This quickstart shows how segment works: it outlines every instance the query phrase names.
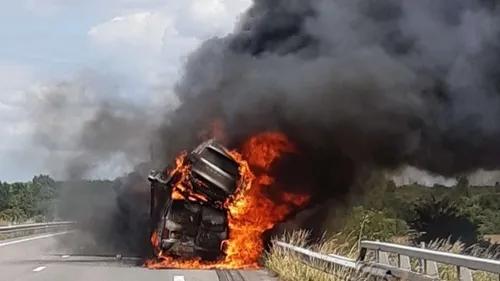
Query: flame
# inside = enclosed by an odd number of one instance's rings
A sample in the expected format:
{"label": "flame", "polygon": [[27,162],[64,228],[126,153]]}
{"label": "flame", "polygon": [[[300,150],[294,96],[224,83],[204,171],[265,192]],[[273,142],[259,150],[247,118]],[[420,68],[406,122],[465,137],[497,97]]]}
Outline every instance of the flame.
{"label": "flame", "polygon": [[225,129],[223,121],[220,119],[215,119],[210,123],[209,130],[205,130],[201,131],[199,135],[201,139],[206,140],[213,138],[217,140],[219,142],[223,142],[227,140],[227,136],[225,133]]}
{"label": "flame", "polygon": [[172,199],[177,200],[185,200],[196,201],[200,200],[205,202],[208,200],[200,194],[193,192],[192,187],[186,185],[190,182],[183,180],[189,177],[189,172],[190,166],[184,163],[184,160],[187,155],[187,151],[183,151],[175,160],[175,167],[168,172],[170,176],[177,174],[179,175],[179,179],[175,182],[172,194]]}
{"label": "flame", "polygon": [[[308,203],[309,195],[295,194],[282,192],[279,204],[265,194],[268,189],[274,188],[274,178],[269,174],[269,169],[275,160],[279,158],[285,152],[296,152],[295,148],[283,134],[274,132],[267,132],[250,138],[242,147],[241,153],[235,150],[227,152],[240,164],[240,173],[241,177],[238,190],[235,195],[228,199],[223,206],[228,211],[229,239],[224,241],[223,250],[226,254],[223,260],[215,262],[204,262],[199,259],[181,260],[160,253],[157,260],[149,260],[145,265],[149,268],[167,268],[230,269],[259,268],[258,261],[264,249],[262,234],[284,220],[293,209]],[[174,199],[204,200],[197,195],[190,191],[190,187],[184,186],[180,181],[175,184],[173,196]],[[180,172],[182,177],[186,177],[189,170],[182,162],[186,155],[184,151],[176,160],[176,166],[171,173]],[[152,236],[152,243],[156,248],[158,240]]]}

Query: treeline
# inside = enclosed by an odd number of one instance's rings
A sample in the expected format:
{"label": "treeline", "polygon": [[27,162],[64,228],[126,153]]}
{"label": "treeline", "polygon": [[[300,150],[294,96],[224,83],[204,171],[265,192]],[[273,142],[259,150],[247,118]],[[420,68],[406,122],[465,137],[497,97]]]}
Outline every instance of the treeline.
{"label": "treeline", "polygon": [[[417,242],[451,238],[452,242],[458,240],[467,243],[475,243],[483,240],[484,235],[500,234],[500,185],[492,186],[470,186],[466,178],[458,179],[456,186],[449,187],[438,185],[429,187],[413,184],[400,187],[380,173],[370,173],[367,177],[359,180],[362,189],[370,191],[352,207],[340,214],[336,210],[332,210],[332,224],[323,226],[325,230],[361,233],[365,238],[386,240],[395,236],[409,236]],[[57,181],[46,175],[37,175],[30,182],[18,183],[0,183],[0,222],[50,221],[56,219],[77,219],[81,217],[100,216],[114,208],[115,196],[111,187],[112,181],[107,180]]]}
{"label": "treeline", "polygon": [[[0,222],[7,223],[22,223],[28,221],[38,222],[51,221],[58,219],[70,219],[76,210],[81,210],[87,208],[94,208],[98,203],[105,204],[112,199],[112,192],[110,188],[111,181],[92,180],[70,182],[56,181],[47,175],[38,175],[28,182],[16,182],[12,183],[0,182]],[[88,205],[86,201],[93,203]]]}
{"label": "treeline", "polygon": [[391,180],[387,180],[380,174],[375,173],[363,181],[365,190],[370,190],[356,206],[350,210],[342,225],[342,231],[354,231],[369,239],[389,240],[395,236],[404,236],[412,240],[416,243],[448,239],[453,243],[459,241],[468,245],[480,243],[486,243],[485,235],[493,235],[500,234],[500,186],[471,186],[465,177],[458,178],[456,185],[451,187],[436,185],[430,187],[414,184],[398,186]]}

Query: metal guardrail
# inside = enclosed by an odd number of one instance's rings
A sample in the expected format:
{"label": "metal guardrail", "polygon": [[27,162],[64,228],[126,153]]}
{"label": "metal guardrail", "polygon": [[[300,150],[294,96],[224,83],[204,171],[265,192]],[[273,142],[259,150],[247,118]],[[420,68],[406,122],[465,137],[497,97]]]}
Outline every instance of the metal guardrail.
{"label": "metal guardrail", "polygon": [[[360,253],[356,260],[341,256],[321,254],[310,250],[294,246],[280,241],[276,241],[275,245],[292,251],[299,255],[302,262],[316,269],[332,274],[338,273],[338,267],[346,268],[354,273],[354,276],[362,274],[387,280],[395,279],[402,280],[439,280],[439,273],[437,263],[445,264],[455,266],[457,271],[457,279],[463,281],[473,281],[471,270],[488,272],[494,274],[498,274],[500,279],[500,261],[480,258],[466,255],[462,255],[414,247],[395,244],[372,241],[361,241],[360,246]],[[414,258],[419,259],[422,265],[420,272],[414,272],[411,267],[410,258]],[[366,260],[368,250],[375,250],[375,262],[370,262]],[[391,265],[389,260],[388,253],[397,254],[397,265]]]}
{"label": "metal guardrail", "polygon": [[368,250],[374,250],[377,263],[389,264],[387,253],[393,253],[398,255],[398,267],[408,269],[410,269],[410,258],[416,258],[420,260],[422,270],[421,273],[434,277],[439,277],[439,272],[437,263],[451,265],[456,267],[457,279],[467,281],[472,281],[473,279],[471,270],[481,271],[496,274],[500,277],[500,261],[496,260],[480,258],[467,255],[463,255],[409,246],[373,241],[361,241],[360,246],[360,254],[358,260],[363,261]]}
{"label": "metal guardrail", "polygon": [[75,222],[69,221],[62,221],[58,222],[38,223],[28,224],[24,224],[5,226],[0,227],[0,235],[9,236],[16,233],[37,233],[44,232],[44,233],[52,231],[56,229],[60,229],[63,227],[67,227],[75,224]]}
{"label": "metal guardrail", "polygon": [[352,280],[357,280],[356,276],[368,276],[381,278],[385,280],[392,280],[396,279],[405,280],[426,281],[437,280],[434,278],[418,274],[407,270],[388,265],[378,264],[371,264],[341,256],[335,255],[328,255],[319,253],[306,249],[298,247],[282,242],[274,242],[278,246],[292,251],[300,255],[301,261],[314,268],[336,276],[339,271],[345,278],[345,272],[338,270],[339,267],[346,268],[353,273],[352,276],[353,276]]}

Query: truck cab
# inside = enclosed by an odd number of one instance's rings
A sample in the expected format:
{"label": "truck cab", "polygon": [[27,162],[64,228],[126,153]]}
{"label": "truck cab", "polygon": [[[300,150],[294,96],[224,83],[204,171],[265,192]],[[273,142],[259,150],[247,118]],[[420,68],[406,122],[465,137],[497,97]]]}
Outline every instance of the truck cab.
{"label": "truck cab", "polygon": [[172,199],[172,195],[175,184],[179,182],[179,175],[170,172],[171,167],[162,172],[153,171],[148,178],[151,184],[151,204],[150,214],[152,223],[151,232],[157,244],[154,251],[160,251],[170,256],[185,258],[200,257],[205,260],[213,260],[219,258],[223,255],[223,241],[229,239],[229,231],[227,213],[223,206],[225,201],[236,192],[240,178],[238,162],[234,160],[223,146],[212,139],[204,142],[187,154],[182,165],[188,168],[188,176],[181,179],[183,186],[189,187],[193,192],[202,196],[205,200]]}

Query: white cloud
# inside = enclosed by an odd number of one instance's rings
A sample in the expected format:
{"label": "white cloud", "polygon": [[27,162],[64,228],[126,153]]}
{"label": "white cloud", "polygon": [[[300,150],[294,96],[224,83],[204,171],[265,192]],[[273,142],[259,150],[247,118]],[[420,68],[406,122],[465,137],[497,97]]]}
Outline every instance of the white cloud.
{"label": "white cloud", "polygon": [[[26,65],[16,63],[8,61],[0,62],[0,129],[0,137],[2,145],[0,147],[0,181],[10,180],[8,181],[21,180],[27,176],[18,171],[23,167],[21,163],[15,163],[19,156],[28,145],[27,140],[31,132],[28,120],[26,117],[26,111],[23,105],[24,99],[22,95],[23,91],[36,79],[35,69]],[[30,169],[31,174],[34,171]]]}
{"label": "white cloud", "polygon": [[148,85],[159,84],[163,77],[158,77],[159,73],[166,71],[171,77],[178,67],[178,56],[175,52],[167,53],[165,57],[162,56],[164,39],[170,44],[174,46],[173,50],[184,50],[193,47],[197,42],[189,38],[185,38],[179,35],[172,20],[161,13],[153,12],[140,12],[132,14],[117,16],[110,20],[92,27],[88,33],[96,48],[106,56],[111,63],[108,66],[112,69],[116,69],[132,76],[139,76],[139,80]]}
{"label": "white cloud", "polygon": [[0,62],[0,126],[3,128],[0,131],[0,137],[2,140],[2,150],[18,147],[20,144],[15,137],[29,133],[26,124],[25,111],[23,107],[23,103],[25,100],[23,96],[23,92],[36,78],[34,69],[25,65],[8,62]]}
{"label": "white cloud", "polygon": [[171,20],[163,15],[158,13],[148,12],[141,12],[133,14],[115,17],[109,21],[96,25],[90,29],[89,34],[94,42],[108,51],[121,53],[124,49],[135,52],[142,52],[142,55],[150,55],[151,53],[159,53],[161,50],[161,45],[164,34],[168,34],[171,36],[177,36],[176,31]]}
{"label": "white cloud", "polygon": [[35,77],[36,71],[30,66],[13,62],[7,62],[3,61],[5,62],[0,62],[0,100],[4,102],[15,98],[14,92],[22,90],[36,79]]}
{"label": "white cloud", "polygon": [[250,4],[250,0],[191,0],[187,1],[173,1],[156,9],[144,10],[137,9],[135,12],[118,14],[106,21],[92,27],[89,31],[89,35],[92,41],[97,48],[113,59],[115,65],[121,69],[128,69],[141,77],[143,81],[152,86],[161,85],[172,85],[177,79],[185,57],[198,46],[201,42],[209,37],[225,35],[232,30],[236,19]]}
{"label": "white cloud", "polygon": [[447,178],[440,176],[431,174],[427,172],[410,166],[411,167],[406,167],[398,174],[393,177],[394,181],[399,185],[407,185],[415,183],[428,186],[433,186],[434,184],[438,184],[447,186],[451,186],[455,184],[456,180],[452,178]]}

